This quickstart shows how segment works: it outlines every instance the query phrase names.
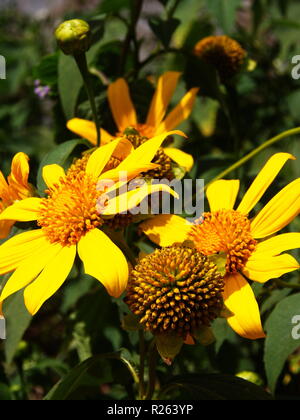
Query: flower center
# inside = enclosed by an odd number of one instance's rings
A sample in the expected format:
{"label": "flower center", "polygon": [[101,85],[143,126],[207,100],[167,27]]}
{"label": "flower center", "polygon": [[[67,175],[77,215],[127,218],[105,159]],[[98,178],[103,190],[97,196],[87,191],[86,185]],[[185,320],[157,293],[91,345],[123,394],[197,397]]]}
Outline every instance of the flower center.
{"label": "flower center", "polygon": [[125,300],[132,312],[140,318],[140,322],[146,330],[156,334],[174,332],[185,339],[187,335],[204,325],[209,326],[212,320],[218,316],[223,306],[222,293],[224,284],[221,275],[214,264],[194,249],[181,246],[173,246],[158,250],[141,260],[132,272]]}
{"label": "flower center", "polygon": [[98,182],[91,176],[85,173],[84,166],[86,162],[80,159],[69,168],[65,178],[61,178],[59,184],[54,185],[52,189],[47,191],[48,197],[42,200],[42,206],[38,220],[38,224],[42,229],[51,243],[60,243],[64,246],[70,246],[75,244],[89,231],[102,225],[103,221],[97,212],[96,205],[99,198],[104,192],[98,191],[96,187]]}
{"label": "flower center", "polygon": [[242,68],[246,58],[246,52],[237,41],[234,40],[227,36],[222,35],[220,36],[210,36],[198,42],[195,48],[195,54],[212,65],[216,67],[223,79],[231,78],[233,76]]}
{"label": "flower center", "polygon": [[243,269],[248,259],[256,248],[257,241],[251,236],[250,220],[242,214],[234,210],[220,210],[209,213],[204,213],[198,224],[193,226],[189,236],[194,243],[197,250],[205,255],[209,255],[221,252],[227,253],[227,262],[226,266],[227,272],[236,272]]}
{"label": "flower center", "polygon": [[[171,181],[174,177],[173,169],[172,164],[172,160],[165,154],[164,150],[161,146],[157,152],[152,162],[153,163],[159,165],[157,168],[147,172],[147,177],[157,179],[163,179],[165,178]],[[147,130],[143,127],[149,127],[143,124],[139,124],[133,127],[128,127],[124,132],[126,137],[132,144],[135,149],[137,148],[149,140],[150,137],[153,137],[150,132],[146,135],[144,134]]]}

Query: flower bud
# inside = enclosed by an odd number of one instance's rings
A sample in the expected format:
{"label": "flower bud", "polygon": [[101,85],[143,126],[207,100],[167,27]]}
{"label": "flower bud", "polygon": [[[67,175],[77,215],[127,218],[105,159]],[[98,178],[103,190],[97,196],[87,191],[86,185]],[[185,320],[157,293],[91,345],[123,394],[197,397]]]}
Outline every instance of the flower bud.
{"label": "flower bud", "polygon": [[55,35],[58,45],[61,49],[66,55],[78,55],[84,53],[89,50],[91,43],[91,32],[90,27],[88,23],[82,20],[78,19],[75,19],[66,21],[59,25],[55,32]]}

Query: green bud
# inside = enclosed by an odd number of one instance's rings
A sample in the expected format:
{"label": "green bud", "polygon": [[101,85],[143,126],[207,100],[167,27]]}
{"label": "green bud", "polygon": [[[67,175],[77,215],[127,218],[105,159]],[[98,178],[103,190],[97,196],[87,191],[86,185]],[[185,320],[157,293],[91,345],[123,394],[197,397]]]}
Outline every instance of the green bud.
{"label": "green bud", "polygon": [[90,27],[88,23],[82,20],[78,19],[75,19],[66,21],[59,25],[55,32],[55,35],[58,45],[61,49],[66,55],[78,55],[84,53],[89,50],[91,43],[91,32]]}

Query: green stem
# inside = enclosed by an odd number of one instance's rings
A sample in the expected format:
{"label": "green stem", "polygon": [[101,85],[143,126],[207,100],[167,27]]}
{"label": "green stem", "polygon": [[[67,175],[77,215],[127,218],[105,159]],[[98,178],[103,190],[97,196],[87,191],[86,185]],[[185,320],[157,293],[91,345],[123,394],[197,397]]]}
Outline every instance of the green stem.
{"label": "green stem", "polygon": [[179,4],[182,1],[180,0],[174,0],[174,4],[173,5],[169,10],[167,13],[167,19],[171,19],[175,13]]}
{"label": "green stem", "polygon": [[239,160],[224,171],[222,172],[205,186],[204,189],[205,190],[213,183],[218,180],[223,178],[243,165],[254,157],[262,151],[274,144],[285,138],[295,135],[300,134],[300,127],[296,127],[298,128],[291,129],[284,132],[274,137],[267,141]]}
{"label": "green stem", "polygon": [[101,143],[100,130],[100,126],[96,105],[95,98],[88,68],[87,61],[85,53],[80,54],[74,55],[74,58],[77,64],[79,69],[82,76],[85,87],[91,106],[96,127],[97,135],[97,147],[99,147]]}
{"label": "green stem", "polygon": [[135,61],[138,68],[138,43],[136,37],[136,26],[141,13],[143,4],[143,0],[133,0],[131,11],[131,22],[128,28],[127,34],[125,38],[121,55],[120,59],[119,70],[119,75],[123,75],[131,42],[132,41],[134,42],[135,50]]}
{"label": "green stem", "polygon": [[139,376],[139,396],[140,400],[143,400],[145,396],[145,383],[144,379],[145,367],[145,339],[143,330],[139,330],[139,337],[140,357]]}
{"label": "green stem", "polygon": [[153,340],[150,346],[149,353],[148,369],[149,375],[149,380],[147,389],[147,393],[145,397],[145,400],[151,400],[153,396],[155,390],[156,376],[156,369],[158,357],[158,354],[156,346],[155,340]]}
{"label": "green stem", "polygon": [[275,284],[276,282],[277,286],[285,288],[289,288],[295,290],[300,290],[300,285],[294,284],[289,283],[284,281],[280,279],[275,279]]}

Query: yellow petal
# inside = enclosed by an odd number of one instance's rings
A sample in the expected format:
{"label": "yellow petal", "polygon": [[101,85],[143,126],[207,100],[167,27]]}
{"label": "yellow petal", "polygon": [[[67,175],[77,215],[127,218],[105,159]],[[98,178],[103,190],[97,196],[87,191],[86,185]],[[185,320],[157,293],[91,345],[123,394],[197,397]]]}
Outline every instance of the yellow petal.
{"label": "yellow petal", "polygon": [[42,229],[38,229],[19,234],[13,237],[0,246],[0,275],[7,273],[16,269],[24,259],[28,258],[32,253],[36,252],[39,248],[44,246],[46,240]]}
{"label": "yellow petal", "polygon": [[40,275],[28,286],[25,288],[24,295],[25,304],[30,314],[35,315],[44,303],[46,301],[60,288],[67,278],[73,266],[76,254],[76,246],[74,245],[70,247],[60,247],[60,249],[53,258],[49,261]]}
{"label": "yellow petal", "polygon": [[88,161],[86,169],[86,173],[91,175],[96,178],[98,178],[102,172],[111,157],[113,153],[120,141],[120,139],[117,139],[105,145],[100,147],[95,150],[91,155]]}
{"label": "yellow petal", "polygon": [[216,181],[208,187],[206,192],[210,207],[210,211],[216,211],[222,209],[233,209],[234,207],[239,190],[240,184],[240,180],[220,180]]}
{"label": "yellow petal", "polygon": [[172,195],[176,198],[179,198],[177,193],[168,186],[164,184],[159,184],[155,185],[145,185],[141,188],[137,188],[137,189],[117,196],[109,200],[107,204],[101,214],[105,216],[114,215],[125,212],[132,209],[137,207],[146,197],[156,192],[164,192],[168,193]]}
{"label": "yellow petal", "polygon": [[133,146],[131,142],[125,138],[121,138],[115,150],[114,151],[112,156],[122,161],[134,150]]}
{"label": "yellow petal", "polygon": [[126,81],[122,77],[109,86],[108,91],[108,98],[111,110],[115,121],[118,128],[120,132],[123,132],[127,127],[131,126],[135,126],[137,123],[137,118],[134,106],[131,100],[130,95],[129,89]]}
{"label": "yellow petal", "polygon": [[15,202],[15,203],[4,210],[0,215],[0,220],[12,220],[25,222],[37,220],[38,219],[42,199],[34,197],[30,197],[20,201]]}
{"label": "yellow petal", "polygon": [[180,166],[184,168],[188,172],[191,170],[194,164],[194,160],[191,154],[186,153],[179,149],[175,148],[167,147],[169,148],[164,148],[164,153],[168,156],[176,163]]}
{"label": "yellow petal", "polygon": [[252,235],[256,238],[263,238],[273,234],[287,226],[300,212],[300,178],[299,178],[289,184],[284,188],[274,197],[269,202],[259,213],[253,220],[251,224]]}
{"label": "yellow petal", "polygon": [[28,183],[29,169],[29,158],[25,153],[19,152],[14,157],[12,161],[11,172],[9,179],[25,187],[27,187]]}
{"label": "yellow petal", "polygon": [[125,257],[118,247],[109,239],[107,235],[98,229],[92,230],[81,239],[78,244],[78,252],[80,257],[84,264],[85,272],[99,280],[104,286],[110,295],[118,298],[126,290],[128,279],[128,265]]}
{"label": "yellow petal", "polygon": [[159,126],[157,130],[156,129],[156,134],[160,134],[167,131],[172,130],[182,123],[185,120],[189,117],[192,111],[194,104],[199,88],[192,88],[182,99],[179,103],[174,109]]}
{"label": "yellow petal", "polygon": [[14,225],[15,221],[7,221],[3,220],[1,221],[0,222],[0,239],[5,239],[9,234],[13,225]]}
{"label": "yellow petal", "polygon": [[279,172],[287,161],[287,160],[296,158],[290,154],[286,153],[277,153],[270,158],[266,164],[259,173],[244,196],[237,210],[244,214],[248,214],[254,207],[274,180]]}
{"label": "yellow petal", "polygon": [[261,253],[257,256],[255,252],[254,252],[247,262],[244,271],[245,275],[252,280],[262,283],[264,283],[271,279],[279,278],[284,274],[291,272],[300,268],[299,264],[295,258],[288,254],[284,254],[277,256],[272,257],[268,256],[262,258]]}
{"label": "yellow petal", "polygon": [[139,228],[148,236],[151,241],[161,246],[162,247],[166,247],[178,242],[178,243],[182,243],[188,239],[188,235],[191,230],[192,224],[185,219],[181,217],[174,215],[158,215],[140,224]]}
{"label": "yellow petal", "polygon": [[285,251],[300,248],[300,233],[296,232],[291,233],[286,233],[278,235],[266,240],[261,242],[257,244],[255,252],[255,259],[276,256],[280,254]]}
{"label": "yellow petal", "polygon": [[105,185],[107,180],[109,185],[112,180],[117,183],[108,190],[113,191],[122,186],[126,184],[133,179],[138,177],[141,173],[150,171],[159,167],[160,166],[153,163],[144,164],[142,167],[137,161],[136,165],[132,164],[128,170],[120,170],[120,164],[116,169],[112,169],[109,171],[105,172],[99,177],[99,181],[104,181]]}
{"label": "yellow petal", "polygon": [[171,99],[176,88],[181,72],[176,72],[170,71],[165,73],[158,79],[157,87],[150,106],[146,122],[146,125],[153,127],[158,127],[164,117]]}
{"label": "yellow petal", "polygon": [[63,168],[59,165],[55,164],[50,164],[52,165],[47,165],[43,167],[42,174],[44,180],[46,184],[50,189],[54,187],[55,185],[59,184],[61,179],[65,177],[65,172]]}
{"label": "yellow petal", "polygon": [[110,179],[114,181],[118,181],[120,176],[120,172],[123,172],[123,175],[127,174],[127,180],[129,181],[144,172],[146,172],[157,167],[158,166],[150,163],[153,159],[158,150],[161,146],[166,137],[175,134],[180,135],[185,137],[185,134],[178,130],[176,131],[168,132],[150,139],[146,142],[130,153],[128,157],[122,161],[116,169],[103,173],[100,179]]}
{"label": "yellow petal", "polygon": [[183,132],[177,130],[177,131],[166,132],[160,135],[154,137],[150,139],[136,149],[119,165],[118,169],[125,171],[130,169],[131,166],[136,167],[138,162],[142,168],[145,164],[149,164],[152,161],[163,142],[167,137],[176,134],[186,137]]}
{"label": "yellow petal", "polygon": [[224,300],[226,306],[234,315],[226,319],[235,332],[241,336],[250,339],[264,338],[265,334],[262,327],[260,316],[259,308],[252,289],[248,283],[240,274],[236,273],[237,274],[231,274],[225,277]]}
{"label": "yellow petal", "polygon": [[[68,129],[81,137],[90,141],[93,145],[97,145],[97,137],[96,126],[94,122],[92,121],[77,118],[73,118],[67,122],[67,127]],[[108,132],[101,128],[100,130],[101,140],[101,146],[108,143],[115,137]]]}
{"label": "yellow petal", "polygon": [[8,297],[17,291],[22,289],[34,280],[41,272],[50,260],[58,253],[61,248],[60,245],[55,245],[45,240],[37,251],[33,253],[27,258],[22,262],[6,283],[0,297],[0,303]]}
{"label": "yellow petal", "polygon": [[2,198],[3,195],[8,193],[8,185],[2,172],[0,170],[0,197]]}

